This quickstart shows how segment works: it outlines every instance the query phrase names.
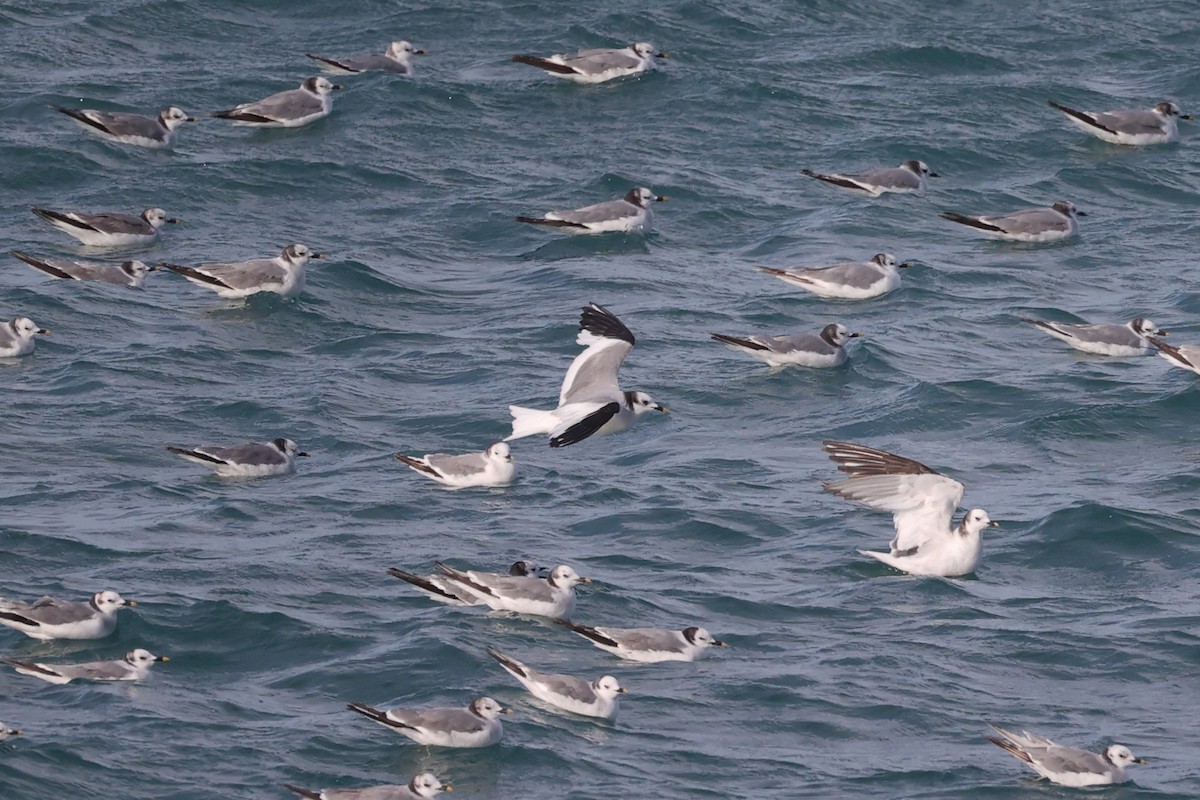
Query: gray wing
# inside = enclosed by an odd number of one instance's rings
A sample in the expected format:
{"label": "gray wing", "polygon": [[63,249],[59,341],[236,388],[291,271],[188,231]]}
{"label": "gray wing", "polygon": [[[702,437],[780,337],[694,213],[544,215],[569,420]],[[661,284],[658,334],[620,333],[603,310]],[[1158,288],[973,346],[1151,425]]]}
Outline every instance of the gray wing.
{"label": "gray wing", "polygon": [[155,233],[155,228],[140,217],[113,213],[99,213],[97,214],[75,214],[79,220],[99,231],[115,234],[130,234],[147,235]]}
{"label": "gray wing", "polygon": [[569,66],[586,75],[592,75],[599,74],[612,69],[628,69],[636,67],[642,62],[625,51],[610,49],[586,49],[570,55],[563,55],[559,57],[565,65]]}
{"label": "gray wing", "polygon": [[920,180],[918,176],[909,170],[901,168],[881,168],[845,175],[851,179],[876,186],[896,188],[907,188],[916,189],[920,187]]}
{"label": "gray wing", "polygon": [[196,270],[215,278],[233,289],[245,289],[274,284],[282,284],[286,277],[286,271],[271,259],[257,259],[244,262],[220,264],[205,264],[195,268]]}
{"label": "gray wing", "polygon": [[141,115],[112,112],[90,111],[86,113],[97,121],[112,134],[118,136],[135,136],[161,140],[166,131],[156,118],[151,118]]}
{"label": "gray wing", "polygon": [[16,339],[7,323],[0,326],[0,346],[5,347],[10,347],[14,345],[16,341]]}
{"label": "gray wing", "polygon": [[476,474],[485,470],[487,463],[486,456],[481,453],[460,455],[432,454],[425,457],[429,465],[446,476],[464,476]]}
{"label": "gray wing", "polygon": [[418,800],[419,796],[410,791],[407,786],[397,785],[382,785],[357,789],[325,789],[320,792],[321,800]]}
{"label": "gray wing", "polygon": [[551,212],[552,218],[583,225],[627,218],[636,216],[640,209],[632,204],[622,199],[618,199],[591,205],[578,209],[572,210]]}
{"label": "gray wing", "polygon": [[1033,761],[1050,771],[1058,773],[1066,772],[1105,775],[1111,772],[1112,766],[1100,755],[1081,749],[1060,745],[1047,747],[1030,747],[1025,749]]}
{"label": "gray wing", "polygon": [[1161,117],[1151,111],[1134,109],[1121,109],[1091,115],[1100,125],[1109,130],[1132,135],[1143,134],[1161,133],[1165,128]]}
{"label": "gray wing", "polygon": [[231,447],[212,447],[208,446],[193,448],[197,451],[220,459],[227,462],[255,466],[278,465],[286,463],[286,457],[275,448],[269,445],[261,444],[249,444]]}
{"label": "gray wing", "polygon": [[596,701],[597,697],[590,683],[581,679],[572,676],[546,673],[526,668],[532,680],[544,685],[548,690],[558,695],[570,698],[585,703],[592,703]]}
{"label": "gray wing", "polygon": [[596,628],[598,632],[611,638],[627,648],[634,650],[655,651],[682,652],[684,648],[684,642],[676,632],[667,630],[650,628],[621,629],[605,628]]}
{"label": "gray wing", "polygon": [[121,285],[127,285],[131,282],[129,276],[117,266],[92,262],[77,261],[68,259],[44,258],[39,260],[77,280],[92,281]]}
{"label": "gray wing", "polygon": [[995,226],[1010,234],[1036,234],[1048,231],[1066,231],[1070,229],[1069,220],[1063,215],[1051,208],[1036,208],[1023,210],[1000,216],[979,216],[981,221]]}
{"label": "gray wing", "polygon": [[546,580],[534,577],[516,576],[502,576],[485,573],[470,573],[471,577],[490,589],[496,594],[511,599],[542,601],[549,602],[554,600],[550,584]]}
{"label": "gray wing", "polygon": [[358,71],[366,71],[373,70],[407,74],[412,70],[404,64],[396,60],[383,55],[375,54],[366,54],[343,59],[330,59],[346,68]]}
{"label": "gray wing", "polygon": [[406,725],[433,731],[443,731],[476,732],[484,729],[487,722],[467,709],[435,708],[422,710],[410,709],[395,709],[388,711],[388,715]]}
{"label": "gray wing", "polygon": [[1143,347],[1145,342],[1125,326],[1112,324],[1051,324],[1055,327],[1063,330],[1081,341],[1087,342],[1112,344],[1133,347]]}
{"label": "gray wing", "polygon": [[49,597],[44,597],[18,612],[42,624],[55,625],[80,621],[91,618],[96,612],[88,602],[62,601]]}
{"label": "gray wing", "polygon": [[808,334],[796,334],[794,335],[757,336],[747,337],[752,341],[763,345],[773,352],[782,354],[797,351],[809,352],[823,354],[832,354],[838,351],[818,335]]}
{"label": "gray wing", "polygon": [[583,402],[610,402],[620,395],[618,376],[620,367],[633,346],[624,340],[616,339],[602,339],[590,345],[574,360],[569,368],[560,393],[559,405]]}
{"label": "gray wing", "polygon": [[123,660],[118,661],[105,661],[71,665],[44,665],[54,671],[71,678],[83,678],[97,680],[119,680],[129,675],[131,671],[128,663]]}
{"label": "gray wing", "polygon": [[881,271],[872,263],[864,263],[853,262],[834,265],[829,267],[798,270],[794,273],[817,280],[840,284],[861,289],[868,288],[881,279]]}
{"label": "gray wing", "polygon": [[239,105],[233,111],[239,113],[249,113],[272,119],[298,119],[324,110],[321,99],[302,89],[294,89],[275,94],[256,102]]}

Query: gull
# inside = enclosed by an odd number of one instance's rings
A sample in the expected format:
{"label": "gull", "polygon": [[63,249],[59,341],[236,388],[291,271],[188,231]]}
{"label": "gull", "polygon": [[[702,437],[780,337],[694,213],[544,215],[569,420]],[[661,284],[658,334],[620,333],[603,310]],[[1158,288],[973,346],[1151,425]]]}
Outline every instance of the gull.
{"label": "gull", "polygon": [[[432,599],[449,605],[464,606],[484,604],[478,595],[463,586],[440,575],[421,576],[395,568],[389,568],[387,573],[411,584],[425,593]],[[538,571],[542,569],[532,562],[525,560],[518,560],[512,564],[506,576],[513,577],[537,576]],[[497,573],[488,573],[478,572],[473,574],[488,579],[506,577]]]}
{"label": "gull", "polygon": [[34,676],[50,683],[61,685],[77,679],[101,681],[138,681],[147,678],[150,667],[156,662],[165,662],[171,660],[165,656],[156,656],[141,648],[128,652],[122,659],[78,664],[68,664],[52,665],[4,658],[0,660],[11,666],[19,673]]}
{"label": "gull", "polygon": [[87,601],[63,601],[46,595],[32,604],[0,598],[0,624],[10,627],[38,640],[70,639],[81,640],[105,638],[113,633],[117,624],[117,613],[121,608],[137,606],[137,602],[124,600],[116,591],[103,591],[93,594]]}
{"label": "gull", "polygon": [[1071,202],[1059,201],[1048,207],[1029,208],[1002,215],[965,215],[954,212],[943,212],[938,215],[944,219],[979,229],[996,238],[1024,242],[1048,242],[1062,240],[1078,233],[1078,217],[1087,216],[1086,212],[1079,211]]}
{"label": "gull", "polygon": [[715,333],[711,334],[712,338],[727,345],[731,349],[746,353],[776,370],[789,365],[796,365],[808,367],[835,367],[844,364],[848,357],[844,344],[850,338],[861,337],[860,333],[850,333],[844,325],[834,323],[827,325],[817,334],[776,335],[772,336],[760,335],[738,337]]}
{"label": "gull", "polygon": [[184,123],[199,121],[176,107],[170,107],[163,110],[155,117],[127,113],[82,109],[71,109],[59,106],[51,106],[56,110],[70,117],[87,130],[110,141],[156,149],[162,149],[172,147],[177,129]]}
{"label": "gull", "polygon": [[1168,332],[1160,329],[1150,320],[1138,317],[1125,324],[1074,324],[1050,322],[1022,317],[1023,321],[1069,344],[1075,349],[1094,354],[1113,356],[1138,356],[1151,350],[1150,336],[1166,336]]}
{"label": "gull", "polygon": [[1053,101],[1047,101],[1050,106],[1066,114],[1069,120],[1078,127],[1104,141],[1121,145],[1151,145],[1177,141],[1179,137],[1176,119],[1191,120],[1192,116],[1182,114],[1179,106],[1171,102],[1161,102],[1150,109],[1119,109],[1102,112],[1081,111],[1061,105]]}
{"label": "gull", "polygon": [[333,789],[311,790],[288,784],[281,785],[293,792],[311,800],[417,800],[434,797],[444,791],[454,791],[452,786],[442,784],[436,776],[427,772],[415,776],[407,785],[382,785],[357,789]]}
{"label": "gull", "polygon": [[652,663],[668,661],[695,661],[702,657],[710,647],[727,647],[726,643],[713,638],[705,628],[692,626],[679,631],[654,628],[628,628],[594,627],[579,624],[560,618],[556,622],[590,640],[594,645],[627,660],[645,663]]}
{"label": "gull", "polygon": [[308,453],[300,451],[295,442],[285,438],[277,438],[265,443],[252,443],[230,447],[204,446],[188,449],[169,446],[166,449],[196,463],[206,466],[222,477],[257,477],[287,474],[295,472],[295,458],[300,457],[309,457]]}
{"label": "gull", "polygon": [[574,360],[568,370],[561,388],[558,407],[552,410],[541,410],[509,405],[513,420],[513,432],[505,441],[543,433],[550,434],[550,447],[561,447],[574,444],[594,434],[610,434],[628,430],[640,415],[652,410],[668,414],[668,410],[641,391],[621,391],[618,382],[618,370],[635,343],[634,335],[613,313],[593,302],[582,310],[577,344],[587,346]]}
{"label": "gull", "polygon": [[307,53],[306,56],[318,62],[324,71],[337,74],[355,74],[367,71],[380,71],[408,75],[412,74],[411,56],[427,54],[425,50],[417,49],[407,41],[399,40],[390,43],[384,55],[367,54],[345,58],[330,58]]}
{"label": "gull", "polygon": [[515,221],[558,228],[573,234],[590,234],[610,232],[629,232],[642,233],[647,232],[653,227],[653,213],[647,204],[651,202],[665,202],[668,197],[655,195],[648,187],[632,188],[622,199],[607,201],[573,210],[549,211],[541,217],[518,216]]}
{"label": "gull", "polygon": [[176,218],[168,218],[165,211],[160,208],[148,208],[136,216],[112,212],[90,214],[72,211],[58,211],[34,207],[32,212],[64,232],[86,245],[103,247],[122,246],[147,243],[154,240],[164,224],[176,224],[181,221]]}
{"label": "gull", "polygon": [[215,112],[213,117],[232,120],[235,124],[262,127],[298,127],[311,123],[328,115],[333,107],[330,92],[344,88],[319,76],[305,80],[299,88],[278,93],[258,101],[240,104],[232,109]]}
{"label": "gull", "polygon": [[15,729],[8,726],[3,723],[0,723],[0,741],[6,740],[9,738],[23,735],[23,731],[19,729]]}
{"label": "gull", "polygon": [[937,173],[931,172],[924,162],[917,160],[907,160],[897,167],[889,168],[878,168],[858,173],[847,174],[841,173],[818,173],[808,169],[802,169],[800,173],[818,180],[875,197],[890,192],[901,193],[922,192],[926,189],[926,177],[941,177]]}
{"label": "gull", "polygon": [[607,675],[590,682],[572,676],[547,673],[535,670],[516,660],[490,647],[486,650],[504,669],[512,675],[534,696],[552,705],[580,715],[614,720],[618,711],[619,695],[626,693],[614,677]]}
{"label": "gull", "polygon": [[591,579],[579,576],[569,565],[557,565],[545,580],[534,576],[499,576],[495,574],[456,570],[438,561],[435,565],[440,575],[451,582],[455,593],[464,594],[494,610],[557,618],[570,618],[576,603],[575,586],[580,583],[592,583]]}
{"label": "gull", "polygon": [[537,67],[554,76],[581,84],[596,84],[640,73],[655,67],[655,59],[665,59],[669,55],[664,52],[656,53],[653,44],[639,42],[620,49],[586,49],[570,54],[557,54],[546,57],[524,54],[512,55],[512,61]]}
{"label": "gull", "polygon": [[78,281],[89,281],[126,286],[130,288],[142,288],[147,275],[157,268],[136,260],[130,260],[115,264],[60,258],[40,258],[14,249],[10,254],[42,272],[56,278]]}
{"label": "gull", "polygon": [[1150,343],[1159,350],[1159,355],[1175,366],[1200,374],[1200,347],[1193,345],[1173,346],[1154,338],[1149,338]]}
{"label": "gull", "polygon": [[462,455],[428,454],[420,458],[397,453],[396,458],[417,472],[448,487],[457,488],[506,485],[512,482],[515,470],[509,446],[502,441],[489,446],[483,453],[474,453]]}
{"label": "gull", "polygon": [[423,745],[463,748],[485,747],[498,743],[504,731],[499,715],[511,713],[511,709],[504,708],[491,697],[478,697],[467,708],[433,708],[425,709],[395,708],[385,711],[356,702],[348,704],[348,708],[398,732]]}
{"label": "gull", "polygon": [[1062,745],[1028,732],[1014,733],[993,725],[989,726],[1004,738],[986,737],[993,743],[1031,767],[1043,778],[1060,785],[1074,788],[1125,783],[1129,780],[1126,770],[1132,764],[1146,764],[1145,759],[1135,758],[1127,746],[1112,743],[1100,754],[1077,748]]}
{"label": "gull", "polygon": [[48,335],[52,331],[40,327],[30,319],[26,317],[18,317],[0,325],[0,358],[17,357],[31,353],[35,347],[34,335]]}
{"label": "gull", "polygon": [[254,259],[242,262],[202,264],[196,268],[161,262],[158,266],[180,274],[193,283],[215,291],[220,297],[230,299],[244,298],[261,292],[272,292],[287,298],[293,298],[303,291],[306,281],[306,266],[310,259],[324,259],[323,254],[313,252],[304,244],[293,244],[283,249],[281,255],[271,258]]}
{"label": "gull", "polygon": [[974,573],[980,560],[982,547],[981,533],[987,525],[997,526],[981,508],[968,511],[956,527],[951,528],[952,516],[964,493],[964,485],[918,462],[880,450],[846,442],[824,441],[821,447],[849,478],[838,483],[823,482],[823,491],[881,510],[892,512],[896,535],[890,542],[890,552],[858,551],[897,569],[914,575],[959,576]]}
{"label": "gull", "polygon": [[781,269],[762,267],[759,271],[772,275],[821,297],[841,299],[866,299],[884,295],[900,287],[901,279],[898,270],[911,267],[908,263],[897,263],[895,257],[887,253],[879,253],[866,262],[846,262],[824,267]]}

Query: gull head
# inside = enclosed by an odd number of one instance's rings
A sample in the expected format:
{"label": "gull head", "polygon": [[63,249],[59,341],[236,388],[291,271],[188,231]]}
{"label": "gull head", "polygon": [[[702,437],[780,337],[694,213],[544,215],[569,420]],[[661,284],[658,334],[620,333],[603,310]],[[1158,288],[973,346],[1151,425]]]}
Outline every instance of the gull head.
{"label": "gull head", "polygon": [[121,268],[130,278],[139,283],[151,272],[158,268],[148,265],[140,260],[130,260],[122,263]]}
{"label": "gull head", "polygon": [[965,514],[960,524],[960,531],[966,535],[980,535],[985,528],[990,526],[995,527],[1000,523],[992,521],[985,510],[977,508],[969,511]]}
{"label": "gull head", "polygon": [[683,630],[682,634],[687,642],[702,649],[713,646],[719,647],[723,647],[727,646],[724,642],[714,639],[706,629],[701,627],[693,626]]}
{"label": "gull head", "polygon": [[941,177],[938,174],[931,171],[925,162],[917,160],[910,160],[903,163],[901,167],[907,169],[917,175],[927,177]]}
{"label": "gull head", "polygon": [[155,207],[145,209],[140,216],[146,223],[156,230],[160,228],[165,224],[177,224],[180,220],[173,218],[169,218],[163,209]]}
{"label": "gull head", "polygon": [[1133,764],[1146,764],[1145,759],[1135,758],[1129,748],[1123,745],[1117,744],[1113,744],[1106,748],[1104,752],[1104,758],[1110,763],[1119,768],[1123,768]]}
{"label": "gull head", "polygon": [[469,707],[472,712],[483,718],[488,720],[497,719],[503,714],[511,713],[511,709],[506,709],[493,699],[485,696],[477,698],[471,703]]}
{"label": "gull head", "polygon": [[323,77],[318,76],[305,80],[302,85],[302,88],[313,94],[322,97],[329,95],[335,89],[339,90],[343,88],[341,84],[333,84]]}
{"label": "gull head", "polygon": [[1183,115],[1179,106],[1172,102],[1166,101],[1156,104],[1153,110],[1166,117],[1177,117],[1188,120],[1193,118],[1189,115]]}
{"label": "gull head", "polygon": [[1086,212],[1079,211],[1074,204],[1068,201],[1060,201],[1052,205],[1053,209],[1066,216],[1072,218],[1076,218],[1080,216],[1087,216]]}
{"label": "gull head", "polygon": [[839,323],[826,325],[822,330],[820,337],[830,344],[836,347],[840,347],[850,338],[856,338],[862,335],[856,332],[852,333],[843,325]]}
{"label": "gull head", "polygon": [[163,126],[170,130],[174,130],[186,122],[197,122],[197,118],[191,117],[177,107],[170,107],[163,110],[159,113],[159,119]]}
{"label": "gull head", "polygon": [[563,589],[568,589],[573,587],[579,583],[592,583],[591,579],[582,577],[576,573],[574,569],[566,565],[558,565],[550,573],[547,580],[552,586]]}
{"label": "gull head", "polygon": [[493,461],[510,462],[514,460],[508,444],[504,442],[497,442],[488,447],[484,454],[488,459]]}
{"label": "gull head", "polygon": [[155,662],[162,661],[169,661],[170,659],[165,656],[156,656],[144,649],[139,648],[131,651],[126,654],[124,658],[126,662],[139,669],[147,667]]}
{"label": "gull head", "polygon": [[130,601],[126,601],[121,595],[114,591],[108,590],[93,594],[92,601],[92,605],[103,614],[109,614],[114,613],[121,608],[128,606],[137,606],[136,602]]}
{"label": "gull head", "polygon": [[592,682],[592,688],[599,697],[606,699],[614,699],[620,695],[626,693],[626,689],[620,686],[616,678],[610,675],[606,675]]}
{"label": "gull head", "polygon": [[304,265],[311,259],[324,259],[324,254],[314,252],[309,248],[302,244],[293,244],[285,248],[282,252],[281,256],[284,261],[293,266],[299,267]]}
{"label": "gull head", "polygon": [[293,441],[289,439],[280,437],[271,441],[271,444],[284,455],[292,457],[309,457],[309,453],[301,451],[297,444]]}
{"label": "gull head", "polygon": [[653,191],[645,187],[638,187],[629,191],[624,197],[625,201],[639,207],[644,208],[651,202],[664,202],[667,200],[666,196],[661,196],[655,195]]}
{"label": "gull head", "polygon": [[540,571],[546,569],[541,567],[531,560],[518,560],[511,565],[508,575],[513,576],[535,576]]}
{"label": "gull head", "polygon": [[888,253],[879,253],[871,258],[871,262],[887,270],[894,270],[902,268],[909,268],[911,265],[907,263],[898,263],[893,255]]}
{"label": "gull head", "polygon": [[626,405],[633,411],[635,415],[640,415],[649,411],[658,411],[664,413],[669,413],[669,409],[656,402],[648,395],[639,391],[627,391],[625,394]]}
{"label": "gull head", "polygon": [[18,317],[12,321],[12,328],[15,332],[18,338],[23,340],[28,339],[37,334],[49,334],[50,330],[41,328],[29,318],[25,317]]}
{"label": "gull head", "polygon": [[661,58],[668,58],[667,52],[655,52],[656,48],[652,44],[645,42],[638,42],[629,46],[632,51],[638,56],[644,59],[652,57]]}
{"label": "gull head", "polygon": [[1168,336],[1168,331],[1159,329],[1150,319],[1139,317],[1128,323],[1128,327],[1136,334],[1143,337],[1150,336]]}
{"label": "gull head", "polygon": [[410,42],[403,40],[398,40],[390,43],[386,52],[387,56],[395,60],[407,62],[411,55],[426,55],[426,50],[416,49]]}
{"label": "gull head", "polygon": [[418,775],[413,778],[408,785],[410,790],[417,796],[427,798],[431,798],[443,791],[453,791],[453,787],[447,785],[443,785],[437,777],[431,773],[427,772]]}

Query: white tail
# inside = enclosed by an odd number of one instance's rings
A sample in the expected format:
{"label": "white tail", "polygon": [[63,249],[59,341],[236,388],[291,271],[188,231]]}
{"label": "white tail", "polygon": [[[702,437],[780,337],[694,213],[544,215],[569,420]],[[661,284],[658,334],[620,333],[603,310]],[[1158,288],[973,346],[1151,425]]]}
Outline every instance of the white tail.
{"label": "white tail", "polygon": [[511,405],[509,409],[512,416],[513,433],[503,441],[508,441],[538,434],[547,434],[554,430],[560,423],[554,412]]}

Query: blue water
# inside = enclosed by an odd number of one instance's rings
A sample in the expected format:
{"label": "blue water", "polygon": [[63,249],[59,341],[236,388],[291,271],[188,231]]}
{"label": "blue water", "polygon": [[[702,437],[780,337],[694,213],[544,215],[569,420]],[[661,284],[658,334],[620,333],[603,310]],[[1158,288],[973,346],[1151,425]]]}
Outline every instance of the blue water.
{"label": "blue water", "polygon": [[[1200,796],[1196,672],[1200,662],[1198,378],[1157,358],[1109,359],[1082,355],[1020,323],[1019,316],[1121,321],[1143,313],[1187,343],[1200,341],[1196,127],[1178,145],[1128,150],[1085,137],[1044,101],[1101,109],[1171,100],[1200,111],[1194,3],[797,2],[666,0],[647,10],[616,2],[263,3],[9,0],[0,9],[4,93],[0,97],[0,247],[50,255],[82,252],[27,211],[29,206],[134,211],[155,204],[184,219],[138,256],[187,263],[267,256],[296,241],[325,252],[300,299],[229,303],[170,274],[152,274],[144,292],[54,282],[9,259],[0,276],[0,318],[26,314],[53,331],[32,356],[0,367],[0,594],[80,596],[108,587],[140,601],[108,641],[44,644],[0,630],[0,654],[55,662],[115,657],[138,645],[172,657],[141,686],[55,685],[0,672],[0,718],[28,735],[0,748],[0,796],[3,800],[285,798],[279,782],[344,787],[398,781],[431,769],[466,798],[1042,798],[1076,794],[1028,780],[1025,767],[985,741],[988,720],[1094,748],[1119,740],[1151,761],[1111,798]],[[447,492],[398,465],[392,453],[479,450],[508,432],[507,403],[549,406],[572,356],[579,306],[591,300],[614,309],[639,337],[622,379],[673,408],[624,434],[554,451],[537,438],[517,443],[519,480],[509,489]],[[818,448],[822,437],[865,441],[951,472],[995,520],[977,576],[953,581],[902,577],[854,552],[890,539],[890,519],[819,492],[836,471]],[[576,619],[593,624],[704,625],[732,645],[695,664],[627,665],[547,622],[436,606],[385,573],[388,566],[427,571],[437,558],[486,570],[522,557],[572,565],[597,582],[581,593]],[[298,131],[253,132],[208,120],[183,128],[171,153],[122,148],[90,137],[46,107],[53,103],[153,112],[172,103],[198,115],[294,86],[314,72],[303,52],[343,55],[379,49],[396,37],[431,50],[412,78],[349,76],[330,117]],[[346,711],[345,703],[462,705],[481,692],[517,707],[499,747],[430,751]],[[561,716],[532,700],[483,653],[490,644],[544,668],[593,677],[612,672],[631,690],[614,725]],[[812,331],[836,319],[865,334],[845,369],[777,373],[709,341],[708,333]],[[753,269],[867,257],[882,250],[914,263],[898,293],[862,304],[819,301]],[[671,52],[660,71],[620,84],[578,88],[508,61],[509,55],[644,40]],[[652,236],[567,238],[512,222],[512,216],[606,200],[641,184],[667,195]],[[938,210],[996,211],[1069,199],[1088,213],[1077,240],[1037,247],[988,242],[936,217]],[[163,446],[260,440],[284,435],[314,454],[289,478],[230,483],[172,456]],[[855,198],[799,176],[799,168],[854,169],[920,158],[944,176],[922,197]]]}

